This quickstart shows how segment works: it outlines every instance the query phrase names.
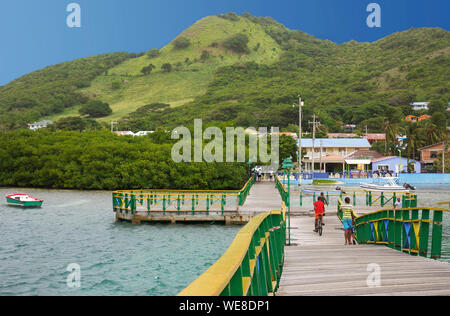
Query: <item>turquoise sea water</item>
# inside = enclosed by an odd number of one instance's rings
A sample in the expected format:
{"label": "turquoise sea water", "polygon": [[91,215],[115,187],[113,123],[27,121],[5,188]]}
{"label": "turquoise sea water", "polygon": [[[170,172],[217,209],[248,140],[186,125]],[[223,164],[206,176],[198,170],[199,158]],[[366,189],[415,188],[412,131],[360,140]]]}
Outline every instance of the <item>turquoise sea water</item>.
{"label": "turquoise sea water", "polygon": [[[46,200],[42,209],[23,209],[5,206],[5,200],[0,200],[0,295],[175,295],[213,264],[224,253],[242,226],[200,225],[177,225],[161,224],[133,226],[127,223],[115,223],[110,192],[95,192],[0,189],[0,198],[4,199],[5,194],[21,192],[27,193]],[[419,205],[436,206],[435,201],[450,201],[450,187],[422,187],[418,189]],[[81,267],[81,288],[68,288],[66,281],[70,273],[66,269],[73,262]],[[450,261],[450,213],[446,213],[444,217],[443,251],[442,260]]]}
{"label": "turquoise sea water", "polygon": [[[0,198],[10,193],[23,192],[45,200],[43,209],[24,209],[5,206],[5,200],[0,201],[0,295],[175,295],[194,280],[220,257],[231,243],[241,226],[227,226],[206,224],[186,225],[155,224],[134,226],[127,223],[116,223],[112,209],[111,192],[94,192],[0,189]],[[81,288],[68,288],[66,281],[70,273],[67,268],[72,263],[79,264],[81,271]]]}

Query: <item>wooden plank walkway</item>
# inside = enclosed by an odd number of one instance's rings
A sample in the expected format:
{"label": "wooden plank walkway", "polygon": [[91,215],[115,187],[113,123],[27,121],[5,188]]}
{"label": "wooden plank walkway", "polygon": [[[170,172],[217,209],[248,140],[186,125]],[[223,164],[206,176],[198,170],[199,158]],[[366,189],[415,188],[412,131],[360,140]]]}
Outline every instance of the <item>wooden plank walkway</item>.
{"label": "wooden plank walkway", "polygon": [[[382,246],[368,245],[344,246],[344,237],[341,224],[335,215],[324,218],[326,224],[322,238],[313,232],[314,217],[291,217],[291,243],[296,244],[285,249],[285,264],[277,296],[296,296],[323,295],[327,296],[356,295],[360,296],[369,295],[410,295],[414,296],[433,295],[450,295],[450,264],[420,257],[416,257]],[[368,287],[367,279],[373,270],[367,271],[369,264],[377,264],[380,269],[380,279],[381,283],[379,287]]]}

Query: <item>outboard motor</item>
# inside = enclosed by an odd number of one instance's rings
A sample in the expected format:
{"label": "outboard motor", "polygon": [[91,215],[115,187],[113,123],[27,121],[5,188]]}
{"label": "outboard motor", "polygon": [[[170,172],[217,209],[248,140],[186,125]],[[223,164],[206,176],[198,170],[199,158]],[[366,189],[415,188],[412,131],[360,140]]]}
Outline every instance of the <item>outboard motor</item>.
{"label": "outboard motor", "polygon": [[415,190],[417,189],[413,186],[407,183],[405,183],[404,186],[405,189]]}

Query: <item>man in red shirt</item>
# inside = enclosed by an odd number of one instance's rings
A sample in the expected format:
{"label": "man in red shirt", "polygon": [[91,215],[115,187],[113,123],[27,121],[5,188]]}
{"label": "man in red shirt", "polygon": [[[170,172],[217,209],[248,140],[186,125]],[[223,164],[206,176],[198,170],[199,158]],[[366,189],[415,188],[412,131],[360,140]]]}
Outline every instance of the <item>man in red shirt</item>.
{"label": "man in red shirt", "polygon": [[324,203],[322,200],[322,196],[317,199],[319,200],[314,203],[315,217],[315,227],[314,232],[317,232],[317,228],[318,220],[320,217],[322,221],[322,225],[324,225],[323,217],[325,204]]}

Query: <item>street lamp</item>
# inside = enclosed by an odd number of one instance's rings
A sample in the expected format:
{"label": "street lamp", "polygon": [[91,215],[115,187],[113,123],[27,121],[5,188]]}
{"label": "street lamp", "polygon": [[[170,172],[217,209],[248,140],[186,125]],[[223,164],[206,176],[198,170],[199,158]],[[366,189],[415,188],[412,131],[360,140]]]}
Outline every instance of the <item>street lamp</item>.
{"label": "street lamp", "polygon": [[288,196],[287,200],[288,212],[288,245],[291,245],[290,232],[290,207],[291,202],[290,199],[290,171],[294,166],[293,161],[292,163],[292,158],[286,158],[282,163],[282,167],[288,174]]}
{"label": "street lamp", "polygon": [[398,150],[400,157],[400,163],[399,170],[399,174],[402,173],[402,156],[401,149],[398,149]]}

